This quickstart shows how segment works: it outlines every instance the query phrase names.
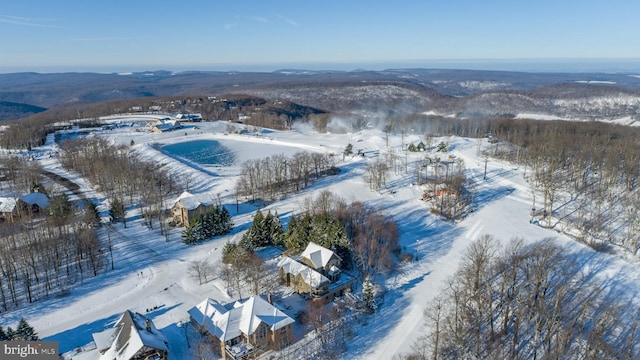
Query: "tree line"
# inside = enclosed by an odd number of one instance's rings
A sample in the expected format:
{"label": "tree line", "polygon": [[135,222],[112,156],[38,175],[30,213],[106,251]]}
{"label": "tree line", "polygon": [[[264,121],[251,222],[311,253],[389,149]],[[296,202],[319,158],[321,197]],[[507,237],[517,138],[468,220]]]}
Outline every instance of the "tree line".
{"label": "tree line", "polygon": [[59,157],[61,165],[66,169],[77,173],[90,181],[95,188],[107,195],[113,204],[119,204],[116,219],[125,221],[126,228],[126,217],[123,213],[128,206],[137,203],[147,226],[152,229],[156,220],[163,234],[168,230],[163,211],[170,196],[178,193],[182,190],[176,177],[159,165],[145,160],[136,155],[128,145],[111,146],[106,140],[98,138],[80,138],[65,141],[60,144],[62,151]]}
{"label": "tree line", "polygon": [[332,155],[320,153],[298,152],[292,156],[288,157],[283,154],[277,154],[262,159],[246,160],[241,166],[240,175],[236,185],[236,195],[255,201],[260,200],[264,202],[273,201],[284,197],[288,194],[298,192],[308,187],[312,181],[324,175],[334,175],[340,170],[334,166]]}

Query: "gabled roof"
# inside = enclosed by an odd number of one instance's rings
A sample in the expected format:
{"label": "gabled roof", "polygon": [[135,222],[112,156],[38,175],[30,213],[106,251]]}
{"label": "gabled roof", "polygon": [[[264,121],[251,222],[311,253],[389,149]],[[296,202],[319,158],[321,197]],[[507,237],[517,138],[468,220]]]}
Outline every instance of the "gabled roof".
{"label": "gabled roof", "polygon": [[311,241],[301,255],[301,257],[311,260],[313,264],[315,269],[323,268],[327,266],[328,263],[333,256],[337,256],[334,252],[328,249]]}
{"label": "gabled roof", "polygon": [[[100,359],[119,360],[128,360],[133,358],[140,351],[146,348],[151,348],[161,350],[168,351],[168,342],[166,338],[160,331],[156,329],[153,323],[143,315],[127,310],[118,320],[113,327],[102,332],[93,334],[94,341],[99,350],[106,350],[100,357]],[[109,340],[112,342],[108,345]]]}
{"label": "gabled roof", "polygon": [[244,333],[250,335],[254,333],[258,328],[261,322],[264,323],[273,331],[277,330],[294,322],[294,320],[277,308],[259,296],[253,296],[247,299],[234,302],[234,309],[242,308],[242,315],[240,319],[240,330]]}
{"label": "gabled roof", "polygon": [[278,263],[277,266],[287,273],[297,276],[299,274],[300,274],[304,282],[316,289],[321,287],[322,283],[328,283],[331,281],[323,275],[317,271],[289,257],[284,256]]}
{"label": "gabled roof", "polygon": [[192,210],[196,209],[200,205],[210,206],[214,204],[216,200],[211,193],[203,193],[195,195],[185,191],[180,195],[176,201],[176,205],[181,206],[188,210]]}
{"label": "gabled roof", "polygon": [[197,324],[206,328],[208,332],[224,342],[235,338],[243,334],[252,335],[257,329],[261,323],[265,323],[271,330],[276,330],[294,322],[294,320],[277,308],[259,296],[253,296],[247,299],[234,302],[223,306],[213,299],[208,298],[188,311],[189,315]]}

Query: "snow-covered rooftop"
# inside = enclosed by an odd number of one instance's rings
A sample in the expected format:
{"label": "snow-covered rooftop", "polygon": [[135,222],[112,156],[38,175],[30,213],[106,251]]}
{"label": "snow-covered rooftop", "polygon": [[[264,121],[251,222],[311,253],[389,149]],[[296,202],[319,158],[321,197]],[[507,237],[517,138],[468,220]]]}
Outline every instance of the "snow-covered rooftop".
{"label": "snow-covered rooftop", "polygon": [[333,255],[334,257],[334,252],[328,249],[313,242],[310,242],[306,248],[301,255],[301,257],[309,259],[314,264],[314,268],[317,269],[322,268],[326,266],[330,260]]}
{"label": "snow-covered rooftop", "polygon": [[287,273],[297,276],[299,274],[306,283],[315,288],[319,288],[323,283],[330,283],[330,280],[323,275],[308,266],[301,263],[289,257],[284,256],[278,263],[277,266]]}
{"label": "snow-covered rooftop", "polygon": [[259,296],[253,296],[247,299],[237,301],[223,306],[215,300],[208,298],[189,310],[188,312],[191,317],[198,325],[203,326],[212,334],[224,342],[235,338],[243,334],[252,335],[258,328],[261,323],[265,323],[273,332],[287,325],[291,324],[295,321],[279,309]]}
{"label": "snow-covered rooftop", "polygon": [[178,206],[183,206],[185,209],[190,210],[196,209],[198,206],[202,205],[209,206],[214,204],[216,200],[213,195],[214,194],[209,193],[193,194],[185,191],[177,198],[176,202]]}
{"label": "snow-covered rooftop", "polygon": [[[168,342],[166,338],[155,326],[148,318],[143,315],[127,310],[123,314],[112,328],[99,333],[93,333],[94,340],[98,349],[107,349],[100,357],[101,360],[126,360],[133,359],[139,351],[149,348],[168,351]],[[106,343],[111,340],[110,344]]]}

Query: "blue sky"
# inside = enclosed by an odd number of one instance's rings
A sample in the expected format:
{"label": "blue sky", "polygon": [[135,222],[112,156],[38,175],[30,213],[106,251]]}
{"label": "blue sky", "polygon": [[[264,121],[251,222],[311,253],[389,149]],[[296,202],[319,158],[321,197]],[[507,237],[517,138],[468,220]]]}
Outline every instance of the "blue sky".
{"label": "blue sky", "polygon": [[486,67],[505,68],[521,66],[543,67],[576,66],[599,68],[640,67],[640,1],[626,0],[527,0],[348,1],[210,0],[206,1],[78,0],[0,0],[0,72],[27,71],[126,71],[166,69],[171,70],[252,70],[269,71],[287,67],[314,69],[377,69],[395,67]]}

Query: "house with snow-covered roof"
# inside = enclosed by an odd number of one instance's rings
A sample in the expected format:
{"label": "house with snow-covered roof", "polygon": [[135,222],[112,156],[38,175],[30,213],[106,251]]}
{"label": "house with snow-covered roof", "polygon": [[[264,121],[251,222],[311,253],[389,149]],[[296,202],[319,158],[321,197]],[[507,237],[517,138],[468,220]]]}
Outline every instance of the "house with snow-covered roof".
{"label": "house with snow-covered roof", "polygon": [[168,339],[158,330],[150,319],[141,314],[127,310],[123,314],[116,322],[112,328],[109,328],[101,332],[92,334],[96,348],[99,353],[98,359],[103,360],[135,360],[139,359],[152,360],[166,360],[168,357]]}
{"label": "house with snow-covered roof", "polygon": [[171,211],[173,215],[175,222],[186,227],[190,226],[193,222],[193,220],[213,209],[217,203],[217,201],[211,193],[194,194],[184,191],[177,199]]}
{"label": "house with snow-covered roof", "polygon": [[339,269],[341,258],[331,250],[312,242],[310,242],[300,256],[300,261],[324,275],[336,276],[335,272],[339,272]]}
{"label": "house with snow-covered roof", "polygon": [[331,250],[324,247],[313,242],[310,242],[302,253],[296,259],[286,256],[279,260],[278,265],[279,273],[281,281],[287,286],[292,288],[298,293],[309,298],[318,299],[329,301],[336,297],[342,296],[344,292],[352,289],[356,279],[355,277],[340,270],[341,258]]}
{"label": "house with snow-covered roof", "polygon": [[223,305],[212,299],[208,298],[192,308],[188,312],[192,323],[199,331],[210,334],[215,340],[223,359],[241,359],[270,349],[277,350],[284,348],[292,343],[292,325],[295,321],[274,305],[260,296],[254,296]]}
{"label": "house with snow-covered roof", "polygon": [[15,194],[8,194],[4,196],[0,196],[0,218],[6,221],[11,221],[22,215],[30,214],[34,214],[46,209],[49,203],[49,199],[46,194],[36,191],[25,195]]}

